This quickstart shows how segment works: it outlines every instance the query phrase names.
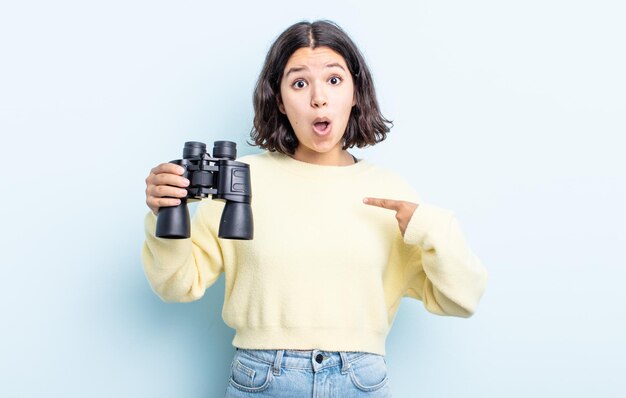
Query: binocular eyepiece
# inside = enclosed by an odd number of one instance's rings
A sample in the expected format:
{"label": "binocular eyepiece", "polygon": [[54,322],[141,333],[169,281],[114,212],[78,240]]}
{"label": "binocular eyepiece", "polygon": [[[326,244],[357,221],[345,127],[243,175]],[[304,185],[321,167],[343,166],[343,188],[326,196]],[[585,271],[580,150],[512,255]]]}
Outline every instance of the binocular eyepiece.
{"label": "binocular eyepiece", "polygon": [[190,237],[190,219],[187,201],[204,199],[211,195],[213,199],[220,199],[226,202],[221,218],[218,234],[219,238],[249,240],[253,238],[253,220],[251,206],[251,186],[249,165],[241,162],[236,161],[236,143],[228,141],[214,141],[213,156],[207,155],[205,143],[192,141],[184,143],[183,158],[169,162],[185,167],[183,176],[191,182],[187,188],[188,196],[181,199],[180,205],[160,208],[157,217],[156,236],[162,238],[182,239]]}

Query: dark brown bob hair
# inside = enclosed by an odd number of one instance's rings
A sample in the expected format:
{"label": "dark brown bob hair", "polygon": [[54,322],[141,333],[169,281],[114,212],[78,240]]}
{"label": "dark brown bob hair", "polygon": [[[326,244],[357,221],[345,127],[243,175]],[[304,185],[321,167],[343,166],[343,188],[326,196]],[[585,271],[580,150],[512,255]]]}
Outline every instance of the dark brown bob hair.
{"label": "dark brown bob hair", "polygon": [[385,139],[387,134],[392,126],[392,122],[384,117],[380,112],[371,75],[362,55],[348,35],[336,24],[330,21],[316,21],[314,22],[299,22],[289,27],[278,37],[269,50],[255,88],[253,99],[255,116],[250,136],[254,144],[264,149],[289,155],[293,155],[299,143],[287,116],[280,112],[278,105],[280,98],[280,86],[285,67],[292,54],[300,48],[309,47],[313,49],[320,47],[328,47],[343,57],[354,81],[356,104],[352,108],[349,120],[343,138],[343,149],[373,145]]}

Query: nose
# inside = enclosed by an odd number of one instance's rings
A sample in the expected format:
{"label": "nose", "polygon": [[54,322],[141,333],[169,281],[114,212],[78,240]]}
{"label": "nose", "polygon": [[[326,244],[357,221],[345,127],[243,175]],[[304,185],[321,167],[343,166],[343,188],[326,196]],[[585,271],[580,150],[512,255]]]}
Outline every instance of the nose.
{"label": "nose", "polygon": [[320,84],[315,84],[312,91],[311,92],[311,106],[314,108],[319,108],[323,107],[327,105],[327,98],[325,94],[324,90]]}

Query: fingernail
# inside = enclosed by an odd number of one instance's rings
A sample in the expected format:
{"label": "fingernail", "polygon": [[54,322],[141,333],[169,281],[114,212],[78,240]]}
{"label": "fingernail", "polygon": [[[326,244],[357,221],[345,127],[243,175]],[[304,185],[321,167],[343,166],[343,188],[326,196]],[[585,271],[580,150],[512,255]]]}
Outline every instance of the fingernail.
{"label": "fingernail", "polygon": [[364,198],[363,201],[364,203],[368,203],[368,198]]}

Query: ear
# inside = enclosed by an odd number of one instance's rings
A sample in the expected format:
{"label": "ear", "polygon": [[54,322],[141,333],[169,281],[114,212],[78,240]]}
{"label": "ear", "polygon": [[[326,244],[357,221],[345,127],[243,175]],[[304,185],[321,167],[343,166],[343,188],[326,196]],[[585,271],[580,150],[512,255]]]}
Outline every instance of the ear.
{"label": "ear", "polygon": [[280,96],[279,94],[276,99],[278,107],[278,108],[281,113],[286,115],[286,113],[284,105]]}

